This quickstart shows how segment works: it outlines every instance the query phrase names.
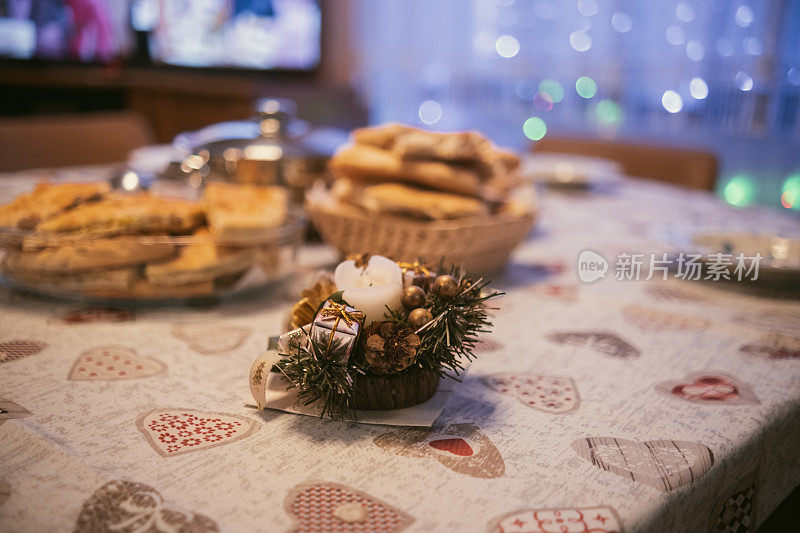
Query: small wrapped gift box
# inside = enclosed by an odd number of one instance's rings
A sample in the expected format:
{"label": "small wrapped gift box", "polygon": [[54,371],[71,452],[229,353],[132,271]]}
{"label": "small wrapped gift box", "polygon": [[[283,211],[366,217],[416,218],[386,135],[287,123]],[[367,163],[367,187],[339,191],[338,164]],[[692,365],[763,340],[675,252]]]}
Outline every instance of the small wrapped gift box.
{"label": "small wrapped gift box", "polygon": [[309,326],[305,326],[304,328],[297,328],[291,331],[285,333],[280,336],[277,343],[277,348],[281,354],[296,353],[300,347],[307,347]]}
{"label": "small wrapped gift box", "polygon": [[401,260],[397,263],[401,270],[402,274],[402,280],[404,289],[411,285],[415,285],[420,287],[427,292],[432,286],[436,278],[436,273],[429,269],[417,260],[405,262]]}
{"label": "small wrapped gift box", "polygon": [[357,310],[344,304],[340,304],[328,299],[316,315],[312,323],[310,337],[319,359],[326,360],[338,364],[346,364],[357,342],[359,334],[363,328],[364,314]]}

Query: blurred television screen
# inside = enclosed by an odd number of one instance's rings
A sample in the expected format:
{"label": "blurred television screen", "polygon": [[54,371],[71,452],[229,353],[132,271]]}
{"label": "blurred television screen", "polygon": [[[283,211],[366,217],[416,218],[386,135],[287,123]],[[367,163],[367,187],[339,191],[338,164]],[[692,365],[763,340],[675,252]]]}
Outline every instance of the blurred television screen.
{"label": "blurred television screen", "polygon": [[0,56],[15,58],[98,63],[135,59],[140,62],[188,67],[300,70],[311,70],[319,64],[321,13],[318,0],[0,0]]}
{"label": "blurred television screen", "polygon": [[256,69],[310,70],[318,64],[320,53],[320,8],[316,0],[134,0],[131,12],[134,31],[147,33],[150,54],[154,62],[189,67],[232,67]]}
{"label": "blurred television screen", "polygon": [[132,36],[128,23],[129,3],[110,0],[0,0],[0,56],[22,59],[38,59],[47,60],[107,63],[129,54],[132,46]]}

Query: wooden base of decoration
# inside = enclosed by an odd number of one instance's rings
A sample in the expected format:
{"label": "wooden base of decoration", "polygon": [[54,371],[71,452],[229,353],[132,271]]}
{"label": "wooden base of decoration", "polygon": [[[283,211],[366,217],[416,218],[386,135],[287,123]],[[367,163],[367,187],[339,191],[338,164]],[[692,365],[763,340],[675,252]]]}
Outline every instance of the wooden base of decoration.
{"label": "wooden base of decoration", "polygon": [[366,375],[358,376],[355,382],[356,396],[354,408],[368,410],[388,410],[404,408],[423,403],[432,397],[437,389],[440,377],[436,374],[418,369],[412,369],[395,374],[382,376]]}

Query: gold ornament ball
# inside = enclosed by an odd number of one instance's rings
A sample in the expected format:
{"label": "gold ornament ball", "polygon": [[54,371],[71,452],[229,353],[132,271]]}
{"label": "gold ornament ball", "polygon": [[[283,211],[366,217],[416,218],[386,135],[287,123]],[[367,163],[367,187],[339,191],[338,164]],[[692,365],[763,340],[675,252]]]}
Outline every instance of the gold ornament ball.
{"label": "gold ornament ball", "polygon": [[429,322],[434,318],[431,313],[428,309],[422,308],[417,308],[412,311],[409,315],[408,319],[408,323],[415,331]]}
{"label": "gold ornament ball", "polygon": [[443,275],[436,278],[434,282],[434,290],[440,297],[447,298],[453,298],[457,293],[459,288],[458,281],[453,276],[447,275]]}
{"label": "gold ornament ball", "polygon": [[401,300],[402,304],[408,309],[415,309],[424,305],[426,298],[425,292],[420,286],[412,285],[405,288],[402,293]]}

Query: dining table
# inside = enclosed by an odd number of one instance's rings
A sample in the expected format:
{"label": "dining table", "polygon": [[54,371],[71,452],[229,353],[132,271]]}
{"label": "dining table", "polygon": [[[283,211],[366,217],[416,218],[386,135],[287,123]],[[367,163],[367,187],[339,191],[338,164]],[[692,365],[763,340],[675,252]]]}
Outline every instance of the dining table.
{"label": "dining table", "polygon": [[[634,277],[616,276],[619,257],[673,251],[675,234],[710,227],[798,237],[798,218],[764,207],[736,208],[712,193],[630,178],[603,188],[539,190],[537,224],[491,284],[505,294],[489,309],[493,328],[476,346],[475,359],[431,427],[389,426],[256,409],[247,404],[249,366],[283,330],[287,314],[302,288],[317,271],[335,268],[339,253],[317,241],[302,246],[294,276],[270,287],[243,295],[171,305],[113,305],[45,297],[0,284],[0,531],[184,531],[487,531],[518,532],[754,531],[800,482],[800,301],[779,288],[764,289],[757,281],[685,280],[668,271]],[[24,171],[0,175],[0,204],[44,180],[109,179],[114,166]],[[595,281],[581,281],[578,257],[587,249],[608,262],[607,271]]]}

